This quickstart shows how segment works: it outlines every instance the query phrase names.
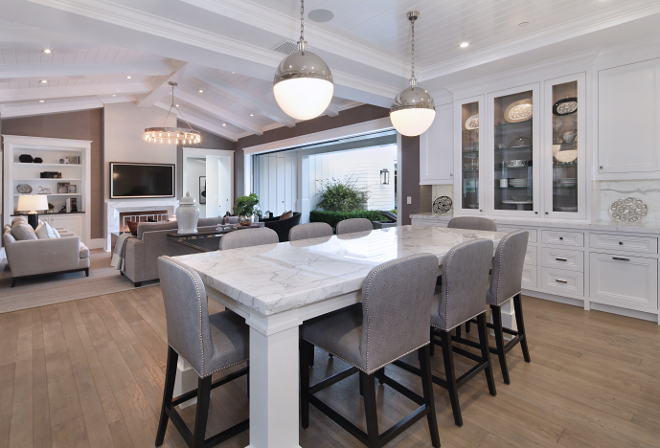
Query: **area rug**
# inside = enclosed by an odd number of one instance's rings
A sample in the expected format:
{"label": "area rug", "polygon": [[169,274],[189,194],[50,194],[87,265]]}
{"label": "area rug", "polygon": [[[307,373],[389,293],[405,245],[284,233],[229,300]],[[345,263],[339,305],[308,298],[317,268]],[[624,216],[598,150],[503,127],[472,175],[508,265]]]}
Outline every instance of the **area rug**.
{"label": "area rug", "polygon": [[[4,313],[19,310],[69,301],[82,299],[134,289],[133,283],[110,265],[111,254],[99,249],[90,251],[90,276],[86,278],[83,272],[79,272],[19,281],[17,287],[11,288],[11,273],[7,270],[0,271],[0,313]],[[151,282],[141,287],[148,287],[157,284],[157,282]]]}

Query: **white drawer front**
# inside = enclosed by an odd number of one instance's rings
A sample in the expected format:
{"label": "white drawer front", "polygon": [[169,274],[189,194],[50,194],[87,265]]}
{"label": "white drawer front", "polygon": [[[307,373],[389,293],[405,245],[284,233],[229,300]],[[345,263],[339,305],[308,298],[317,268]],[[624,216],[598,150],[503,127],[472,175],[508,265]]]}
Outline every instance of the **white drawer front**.
{"label": "white drawer front", "polygon": [[658,254],[658,239],[654,237],[634,236],[630,236],[611,234],[590,234],[590,248],[599,249],[634,252],[636,254]]}
{"label": "white drawer front", "polygon": [[530,229],[510,227],[508,226],[497,225],[497,231],[500,232],[504,232],[509,233],[511,232],[525,230],[529,232],[529,243],[537,243],[537,230],[530,230]]}
{"label": "white drawer front", "polygon": [[579,251],[568,250],[563,248],[550,248],[544,247],[542,250],[542,260],[541,262],[542,266],[546,267],[577,271],[582,272],[584,271],[584,254]]}
{"label": "white drawer front", "polygon": [[563,245],[565,246],[584,247],[584,233],[580,232],[545,231],[545,229],[542,233],[542,243],[547,244]]}
{"label": "white drawer front", "polygon": [[590,258],[590,294],[592,299],[617,306],[646,311],[658,309],[657,289],[658,279],[658,267],[656,259],[608,254],[601,254],[591,253]]}
{"label": "white drawer front", "polygon": [[535,246],[530,246],[528,245],[524,263],[526,265],[536,266],[537,264],[537,247]]}
{"label": "white drawer front", "polygon": [[581,296],[584,294],[583,283],[583,273],[581,272],[563,270],[544,267],[542,269],[542,280],[541,288],[558,294],[567,294],[577,296]]}
{"label": "white drawer front", "polygon": [[531,287],[535,288],[537,285],[537,266],[525,265],[523,268],[522,282],[521,283],[523,288],[527,287]]}

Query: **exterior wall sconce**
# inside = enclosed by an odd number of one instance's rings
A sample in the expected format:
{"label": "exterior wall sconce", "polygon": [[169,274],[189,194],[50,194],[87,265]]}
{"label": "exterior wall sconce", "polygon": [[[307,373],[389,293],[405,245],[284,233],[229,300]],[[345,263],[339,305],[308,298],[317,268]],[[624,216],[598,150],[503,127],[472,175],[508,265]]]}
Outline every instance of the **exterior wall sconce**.
{"label": "exterior wall sconce", "polygon": [[380,184],[383,185],[389,185],[390,181],[390,173],[388,169],[384,169],[380,170]]}

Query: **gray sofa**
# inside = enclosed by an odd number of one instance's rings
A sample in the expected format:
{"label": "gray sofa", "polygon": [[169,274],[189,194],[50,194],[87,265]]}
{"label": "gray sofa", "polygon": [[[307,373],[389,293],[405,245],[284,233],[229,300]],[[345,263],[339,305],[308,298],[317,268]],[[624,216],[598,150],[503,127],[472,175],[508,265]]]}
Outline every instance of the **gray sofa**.
{"label": "gray sofa", "polygon": [[[145,281],[158,280],[157,258],[163,255],[174,256],[200,253],[194,249],[166,238],[168,233],[177,231],[177,221],[171,222],[159,222],[155,223],[145,222],[138,223],[137,236],[126,239],[125,261],[122,273],[138,287]],[[213,218],[201,218],[198,222],[198,229],[215,227],[223,223],[223,217],[215,217]]]}
{"label": "gray sofa", "polygon": [[90,262],[88,248],[81,242],[79,237],[72,234],[58,238],[21,240],[16,240],[12,234],[11,227],[6,225],[3,238],[9,266],[12,274],[12,288],[16,285],[18,279],[80,271],[84,271],[88,277]]}

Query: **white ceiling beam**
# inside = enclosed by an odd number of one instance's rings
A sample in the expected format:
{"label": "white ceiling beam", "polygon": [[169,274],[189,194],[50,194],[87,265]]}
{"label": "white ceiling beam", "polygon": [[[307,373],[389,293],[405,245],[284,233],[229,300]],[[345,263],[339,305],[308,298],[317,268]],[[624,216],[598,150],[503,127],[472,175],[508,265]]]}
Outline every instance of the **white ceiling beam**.
{"label": "white ceiling beam", "polygon": [[296,121],[285,113],[278,107],[272,105],[260,98],[250,93],[235,86],[229,82],[215,77],[207,72],[199,71],[193,76],[197,79],[205,83],[238,101],[243,103],[245,106],[258,112],[272,120],[290,127],[295,126]]}
{"label": "white ceiling beam", "polygon": [[211,115],[216,117],[220,120],[228,123],[257,135],[262,135],[263,131],[260,126],[247,118],[241,116],[236,113],[217,106],[209,102],[202,100],[197,96],[183,91],[175,91],[175,97],[180,101],[186,102],[193,107],[201,110]]}
{"label": "white ceiling beam", "polygon": [[[215,123],[213,123],[206,119],[188,111],[186,111],[185,118],[188,122],[205,130],[211,132],[229,140],[236,142],[239,137],[235,134],[220,126]],[[153,105],[168,111],[171,105],[159,101]],[[184,118],[179,112],[175,110],[176,116],[183,120]]]}
{"label": "white ceiling beam", "polygon": [[55,87],[43,87],[26,89],[8,90],[0,91],[0,103],[16,102],[23,101],[30,101],[42,99],[54,99],[93,96],[142,94],[151,91],[151,86],[140,83],[134,84],[104,85],[89,85],[77,86]]}
{"label": "white ceiling beam", "polygon": [[171,92],[171,86],[167,83],[171,82],[175,82],[179,83],[189,79],[194,71],[191,64],[186,62],[178,61],[175,64],[174,69],[156,81],[152,87],[152,91],[137,101],[137,106],[142,107],[149,107],[166,96]]}
{"label": "white ceiling beam", "polygon": [[11,106],[3,105],[0,109],[0,113],[3,119],[10,118],[67,112],[81,110],[100,108],[104,107],[104,103],[97,99],[93,99],[90,100],[62,102],[47,104],[49,103],[27,106]]}
{"label": "white ceiling beam", "polygon": [[331,102],[325,111],[325,115],[333,117],[338,115],[340,110],[339,111],[339,107]]}
{"label": "white ceiling beam", "polygon": [[135,75],[158,76],[169,74],[172,70],[172,65],[164,61],[151,61],[147,62],[109,63],[63,63],[41,64],[8,64],[0,65],[0,79],[40,78],[45,79],[56,77],[89,76],[102,75]]}

